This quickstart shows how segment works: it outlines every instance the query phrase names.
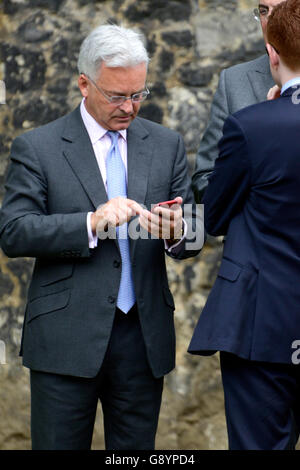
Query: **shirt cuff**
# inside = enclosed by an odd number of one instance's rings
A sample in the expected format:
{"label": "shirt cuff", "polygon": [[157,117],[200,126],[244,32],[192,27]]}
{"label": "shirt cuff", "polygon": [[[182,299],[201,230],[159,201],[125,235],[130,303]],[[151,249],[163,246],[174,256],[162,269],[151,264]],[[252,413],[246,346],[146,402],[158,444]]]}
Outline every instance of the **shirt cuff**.
{"label": "shirt cuff", "polygon": [[186,239],[187,229],[187,224],[184,219],[182,219],[183,223],[183,234],[180,240],[174,244],[170,246],[168,244],[166,240],[164,240],[165,248],[166,251],[168,252],[172,252],[173,250],[174,249],[182,244],[182,242]]}
{"label": "shirt cuff", "polygon": [[93,235],[91,225],[91,216],[92,212],[88,212],[87,217],[87,231],[88,235],[89,247],[90,248],[92,249],[97,247],[98,243],[98,239],[97,235]]}

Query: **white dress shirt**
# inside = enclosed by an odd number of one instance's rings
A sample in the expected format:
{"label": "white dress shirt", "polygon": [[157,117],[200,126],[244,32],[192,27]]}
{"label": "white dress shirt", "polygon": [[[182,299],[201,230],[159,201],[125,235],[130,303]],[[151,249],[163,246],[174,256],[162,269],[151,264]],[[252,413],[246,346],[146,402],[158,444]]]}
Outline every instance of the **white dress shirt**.
{"label": "white dress shirt", "polygon": [[[111,145],[111,139],[107,134],[107,130],[102,127],[88,112],[84,103],[85,99],[83,99],[80,106],[80,111],[82,119],[90,138],[105,188],[107,188],[106,165],[106,157]],[[120,154],[124,164],[127,180],[127,130],[119,130],[119,137],[118,142]],[[87,213],[87,228],[89,244],[89,248],[96,248],[98,243],[98,237],[93,235],[91,227],[91,216],[92,212]],[[165,240],[165,248],[170,251],[179,245],[185,238],[187,230],[185,220],[184,222],[184,233],[182,239],[178,242],[170,247],[168,245]]]}
{"label": "white dress shirt", "polygon": [[288,88],[298,86],[296,85],[300,85],[300,77],[294,77],[283,84],[281,90],[281,94],[283,94]]}

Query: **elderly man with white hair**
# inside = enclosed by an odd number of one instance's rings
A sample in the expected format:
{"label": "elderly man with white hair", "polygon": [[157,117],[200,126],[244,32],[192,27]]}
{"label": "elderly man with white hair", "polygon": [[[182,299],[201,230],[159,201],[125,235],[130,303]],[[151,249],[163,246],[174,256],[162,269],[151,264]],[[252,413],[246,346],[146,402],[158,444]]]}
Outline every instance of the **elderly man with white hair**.
{"label": "elderly man with white hair", "polygon": [[[175,366],[174,300],[168,286],[164,252],[173,257],[182,258],[195,255],[199,250],[188,247],[188,235],[193,216],[183,218],[182,204],[194,205],[183,140],[179,134],[153,122],[137,117],[142,102],[149,94],[146,83],[148,55],[140,35],[134,31],[113,25],[102,25],[95,30],[83,41],[78,60],[79,75],[78,84],[83,98],[81,104],[70,114],[16,138],[11,148],[11,161],[0,219],[1,247],[9,257],[34,257],[36,261],[28,296],[21,350],[24,365],[30,369],[32,438],[33,449],[90,449],[98,399],[103,409],[106,449],[154,449],[164,376]],[[171,200],[172,204],[156,205]]]}

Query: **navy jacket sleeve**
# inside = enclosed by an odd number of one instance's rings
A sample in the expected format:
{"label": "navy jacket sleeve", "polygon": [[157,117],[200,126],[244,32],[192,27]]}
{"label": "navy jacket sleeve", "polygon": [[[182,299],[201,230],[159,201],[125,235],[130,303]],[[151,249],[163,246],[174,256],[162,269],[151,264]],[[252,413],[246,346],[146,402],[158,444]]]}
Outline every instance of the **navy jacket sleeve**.
{"label": "navy jacket sleeve", "polygon": [[209,183],[203,199],[205,228],[209,234],[215,236],[222,235],[226,235],[230,221],[242,210],[250,188],[251,174],[251,168],[248,156],[247,144],[247,140],[241,127],[236,117],[230,115],[225,122],[223,132],[223,136],[219,144],[219,156],[216,161],[214,170],[209,179]]}

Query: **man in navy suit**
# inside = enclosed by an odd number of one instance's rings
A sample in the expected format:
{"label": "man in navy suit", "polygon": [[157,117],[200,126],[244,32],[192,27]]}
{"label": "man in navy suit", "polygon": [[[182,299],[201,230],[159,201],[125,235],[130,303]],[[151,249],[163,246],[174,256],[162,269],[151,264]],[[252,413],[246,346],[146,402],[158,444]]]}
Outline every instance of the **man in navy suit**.
{"label": "man in navy suit", "polygon": [[278,99],[250,106],[227,118],[219,148],[219,155],[204,198],[206,230],[213,236],[226,235],[223,257],[216,280],[200,318],[189,347],[191,354],[209,355],[219,350],[225,399],[225,408],[230,449],[293,449],[297,440],[300,423],[300,369],[299,360],[300,318],[300,85],[300,3],[296,0],[287,0],[276,7],[269,18],[267,30],[267,47],[273,78],[282,91]]}

